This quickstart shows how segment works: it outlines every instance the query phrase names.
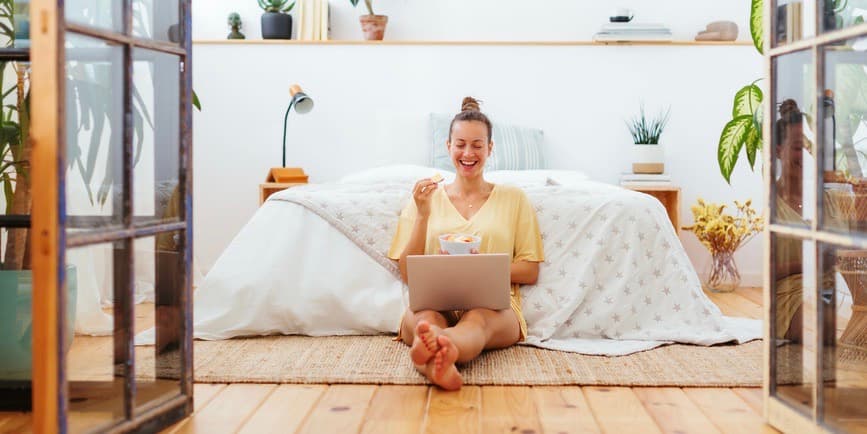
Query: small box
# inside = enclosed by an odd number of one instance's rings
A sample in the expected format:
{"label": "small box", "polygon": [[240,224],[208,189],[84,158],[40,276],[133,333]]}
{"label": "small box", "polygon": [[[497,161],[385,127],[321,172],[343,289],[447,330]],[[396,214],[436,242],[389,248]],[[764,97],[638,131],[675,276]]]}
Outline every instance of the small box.
{"label": "small box", "polygon": [[285,167],[271,168],[265,181],[267,183],[271,182],[280,183],[308,183],[308,175],[305,174],[302,168],[298,168],[294,167],[290,168]]}

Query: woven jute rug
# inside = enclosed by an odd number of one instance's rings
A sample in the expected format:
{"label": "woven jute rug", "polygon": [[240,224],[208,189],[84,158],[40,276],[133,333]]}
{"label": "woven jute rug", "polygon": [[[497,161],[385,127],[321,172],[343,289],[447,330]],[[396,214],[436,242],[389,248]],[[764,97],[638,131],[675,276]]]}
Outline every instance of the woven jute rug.
{"label": "woven jute rug", "polygon": [[[708,347],[685,345],[672,345],[621,357],[592,356],[520,346],[483,353],[478,359],[460,367],[465,384],[484,385],[579,385],[666,386],[744,387],[762,385],[762,345],[759,340],[740,345],[723,345]],[[411,366],[407,346],[386,336],[336,336],[330,337],[273,336],[219,341],[195,341],[195,382],[212,383],[307,383],[426,384],[427,380]],[[137,370],[147,372],[153,369],[152,351],[140,351],[144,347],[137,347]]]}

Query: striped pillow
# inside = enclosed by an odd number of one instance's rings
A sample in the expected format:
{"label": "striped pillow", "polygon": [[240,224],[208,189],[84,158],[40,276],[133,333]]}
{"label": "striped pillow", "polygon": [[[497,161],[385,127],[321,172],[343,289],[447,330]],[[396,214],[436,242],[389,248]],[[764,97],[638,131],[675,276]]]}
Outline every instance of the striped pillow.
{"label": "striped pillow", "polygon": [[[494,142],[492,153],[486,162],[485,170],[516,170],[545,169],[546,166],[542,151],[543,133],[541,129],[526,128],[513,125],[493,123],[492,138]],[[449,128],[453,116],[441,114],[430,114],[430,120],[433,144],[432,149],[432,166],[440,169],[453,171],[454,167],[448,155],[446,144],[448,138]]]}

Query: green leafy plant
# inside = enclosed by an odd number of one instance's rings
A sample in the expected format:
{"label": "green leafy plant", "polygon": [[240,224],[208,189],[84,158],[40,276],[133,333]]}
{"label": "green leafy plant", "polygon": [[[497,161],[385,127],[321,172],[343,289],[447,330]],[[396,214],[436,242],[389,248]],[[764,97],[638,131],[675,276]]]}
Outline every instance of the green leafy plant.
{"label": "green leafy plant", "polygon": [[644,144],[653,145],[659,143],[659,139],[668,121],[670,113],[670,108],[663,113],[662,111],[657,118],[651,120],[646,117],[645,112],[644,104],[641,104],[639,116],[635,117],[630,121],[627,124],[635,144]]}
{"label": "green leafy plant", "polygon": [[[372,9],[372,0],[364,0],[365,5],[368,11],[369,15],[375,15],[375,14]],[[359,2],[359,0],[349,0],[354,7],[356,7]]]}
{"label": "green leafy plant", "polygon": [[294,7],[296,2],[288,3],[288,0],[257,0],[258,4],[263,10],[267,12],[280,13],[287,13],[291,11]]}
{"label": "green leafy plant", "polygon": [[[719,140],[717,155],[718,162],[722,176],[729,184],[732,172],[738,160],[741,150],[745,148],[750,167],[754,168],[757,154],[762,147],[762,141],[761,126],[763,93],[757,85],[761,78],[743,87],[735,94],[732,112],[732,118],[724,127]],[[751,0],[750,30],[753,43],[758,52],[762,55],[764,46],[763,19],[763,0]]]}
{"label": "green leafy plant", "polygon": [[[5,215],[26,215],[30,213],[31,199],[29,184],[29,164],[31,145],[27,132],[29,128],[29,91],[25,85],[27,73],[25,63],[11,62],[0,62],[0,96],[2,103],[0,110],[0,179],[6,204]],[[18,270],[29,267],[24,253],[28,242],[27,230],[8,230],[2,268],[9,270]],[[0,0],[0,34],[6,41],[7,48],[13,46],[15,40],[14,21],[14,5],[12,0]],[[6,83],[7,71],[9,76],[18,77],[13,83]],[[15,97],[14,102],[8,100],[11,95]]]}

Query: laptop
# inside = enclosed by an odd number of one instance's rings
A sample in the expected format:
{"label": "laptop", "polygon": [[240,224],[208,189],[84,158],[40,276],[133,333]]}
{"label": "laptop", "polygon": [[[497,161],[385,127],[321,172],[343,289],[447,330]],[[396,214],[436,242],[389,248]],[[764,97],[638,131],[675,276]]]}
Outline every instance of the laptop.
{"label": "laptop", "polygon": [[432,255],[407,255],[407,272],[409,292],[409,309],[415,312],[428,309],[437,311],[456,310],[466,310],[476,308],[499,310],[510,308],[510,256],[504,253],[496,254]]}

